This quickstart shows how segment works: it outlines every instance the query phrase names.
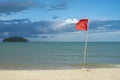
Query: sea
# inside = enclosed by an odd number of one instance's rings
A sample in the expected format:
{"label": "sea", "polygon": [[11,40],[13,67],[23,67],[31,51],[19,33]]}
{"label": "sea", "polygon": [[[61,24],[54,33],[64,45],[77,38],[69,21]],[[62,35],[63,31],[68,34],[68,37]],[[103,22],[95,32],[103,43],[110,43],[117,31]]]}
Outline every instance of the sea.
{"label": "sea", "polygon": [[[84,42],[12,42],[14,43],[6,42],[2,43],[1,41],[0,46],[0,69],[13,69],[22,70],[26,69],[30,70],[47,69],[77,69],[82,68],[84,52],[84,48],[85,44]],[[85,68],[112,68],[110,67],[120,68],[120,42],[88,42],[86,54]]]}

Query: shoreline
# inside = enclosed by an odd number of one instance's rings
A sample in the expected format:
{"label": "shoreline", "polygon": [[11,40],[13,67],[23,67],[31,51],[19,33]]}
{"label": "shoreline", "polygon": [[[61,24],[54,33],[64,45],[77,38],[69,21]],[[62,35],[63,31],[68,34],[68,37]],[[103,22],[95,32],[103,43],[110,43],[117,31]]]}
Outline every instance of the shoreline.
{"label": "shoreline", "polygon": [[14,70],[12,71],[17,70],[24,70],[28,71],[35,70],[76,70],[89,69],[120,69],[120,67],[94,67],[90,68],[92,67],[88,68],[89,67],[85,68],[79,67],[81,68],[45,68],[33,69],[25,69],[27,68],[23,69],[24,68],[20,69],[0,69],[0,71],[5,70]]}
{"label": "shoreline", "polygon": [[120,68],[100,68],[96,69],[92,68],[93,69],[76,69],[60,70],[0,70],[0,80],[120,80]]}
{"label": "shoreline", "polygon": [[[82,66],[81,65],[77,66],[79,65],[75,66],[77,65],[73,66],[74,65],[70,66],[71,65],[67,66],[63,65],[65,66],[13,66],[15,67],[11,66],[8,67],[4,66],[0,66],[0,70],[64,70],[77,69],[82,69]],[[120,68],[120,64],[91,64],[93,65],[88,64],[84,67],[87,69],[98,69],[111,68]]]}

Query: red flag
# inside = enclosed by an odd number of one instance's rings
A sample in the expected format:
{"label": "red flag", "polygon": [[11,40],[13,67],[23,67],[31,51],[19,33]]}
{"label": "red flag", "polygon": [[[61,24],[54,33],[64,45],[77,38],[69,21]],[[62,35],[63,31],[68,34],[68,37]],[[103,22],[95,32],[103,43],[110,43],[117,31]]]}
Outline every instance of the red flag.
{"label": "red flag", "polygon": [[76,25],[76,30],[86,30],[87,32],[88,28],[88,19],[81,19]]}

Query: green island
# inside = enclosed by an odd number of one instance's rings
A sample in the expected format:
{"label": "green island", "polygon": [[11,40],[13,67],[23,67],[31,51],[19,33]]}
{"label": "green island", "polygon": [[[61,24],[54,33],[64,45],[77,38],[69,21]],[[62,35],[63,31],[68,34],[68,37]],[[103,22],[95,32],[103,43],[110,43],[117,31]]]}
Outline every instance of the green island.
{"label": "green island", "polygon": [[10,38],[6,38],[1,41],[5,42],[30,42],[28,40],[22,37],[8,37]]}

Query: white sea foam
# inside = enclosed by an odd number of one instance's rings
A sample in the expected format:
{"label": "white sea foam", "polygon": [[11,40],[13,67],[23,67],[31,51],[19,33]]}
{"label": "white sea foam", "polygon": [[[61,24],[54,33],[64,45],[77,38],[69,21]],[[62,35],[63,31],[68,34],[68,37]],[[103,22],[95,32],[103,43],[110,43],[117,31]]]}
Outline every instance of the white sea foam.
{"label": "white sea foam", "polygon": [[115,68],[120,68],[120,64],[116,64],[116,65],[111,64],[108,66],[117,67]]}

